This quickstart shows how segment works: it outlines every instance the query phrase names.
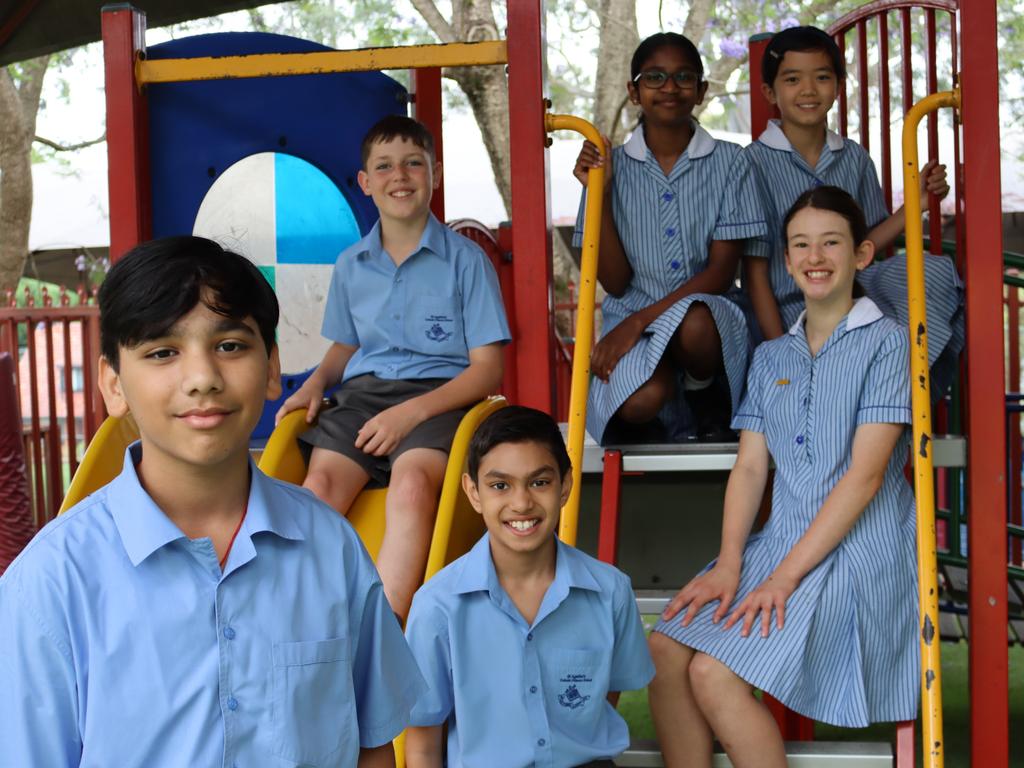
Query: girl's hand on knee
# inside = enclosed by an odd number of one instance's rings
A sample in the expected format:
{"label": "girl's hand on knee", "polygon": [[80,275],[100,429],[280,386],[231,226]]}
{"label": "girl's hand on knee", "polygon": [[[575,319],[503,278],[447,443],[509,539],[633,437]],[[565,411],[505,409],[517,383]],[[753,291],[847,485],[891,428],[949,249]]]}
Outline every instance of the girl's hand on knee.
{"label": "girl's hand on knee", "polygon": [[[584,142],[572,173],[584,187],[588,185],[589,169],[604,166],[606,162],[606,158],[610,157],[610,141],[607,136],[602,136],[604,143],[604,147],[599,149],[596,145],[589,141]],[[606,169],[605,178],[605,185],[610,181],[611,173],[611,165],[609,161]]]}
{"label": "girl's hand on knee", "polygon": [[719,605],[712,617],[712,622],[717,624],[727,612],[734,596],[739,582],[739,573],[735,570],[721,565],[717,565],[708,572],[695,578],[681,590],[669,603],[662,615],[662,619],[669,620],[685,608],[688,610],[681,623],[684,627],[689,625],[700,609],[709,602],[719,600]]}
{"label": "girl's hand on knee", "polygon": [[614,369],[620,360],[637,344],[645,329],[642,319],[635,313],[624,320],[601,339],[595,347],[591,361],[591,369],[594,375],[603,381],[608,381]]}
{"label": "girl's hand on knee", "polygon": [[742,619],[741,637],[748,637],[755,623],[760,615],[761,637],[767,638],[770,632],[772,611],[775,610],[777,630],[782,630],[784,626],[785,606],[788,598],[796,588],[796,584],[776,574],[772,574],[744,599],[730,616],[722,628],[726,631]]}

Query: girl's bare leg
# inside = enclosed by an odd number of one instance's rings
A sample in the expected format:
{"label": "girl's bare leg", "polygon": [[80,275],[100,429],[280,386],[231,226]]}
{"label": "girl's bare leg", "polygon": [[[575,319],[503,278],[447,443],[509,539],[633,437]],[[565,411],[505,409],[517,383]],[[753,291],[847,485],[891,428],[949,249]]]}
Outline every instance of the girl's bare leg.
{"label": "girl's bare leg", "polygon": [[787,764],[783,740],[774,719],[764,704],[753,695],[752,687],[715,658],[702,653],[695,653],[689,665],[689,676],[694,696],[701,711],[728,755],[735,768],[786,768]]}
{"label": "girl's bare leg", "polygon": [[710,768],[712,757],[712,732],[699,707],[691,686],[689,668],[695,653],[692,649],[659,632],[650,634],[649,645],[657,673],[648,687],[649,704],[666,768]]}

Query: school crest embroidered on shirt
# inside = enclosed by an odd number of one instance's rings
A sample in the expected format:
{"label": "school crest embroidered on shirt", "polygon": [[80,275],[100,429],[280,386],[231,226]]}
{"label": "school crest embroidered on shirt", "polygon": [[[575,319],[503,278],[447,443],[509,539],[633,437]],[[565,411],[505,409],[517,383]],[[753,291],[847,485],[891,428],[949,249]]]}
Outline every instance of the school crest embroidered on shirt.
{"label": "school crest embroidered on shirt", "polygon": [[424,318],[425,322],[430,324],[429,329],[425,331],[426,337],[432,341],[439,343],[446,341],[453,335],[453,332],[446,330],[442,323],[449,324],[453,324],[453,318],[447,315],[438,315],[434,314]]}
{"label": "school crest embroidered on shirt", "polygon": [[571,709],[577,709],[583,706],[592,697],[581,695],[575,684],[570,684],[563,693],[558,695],[558,701],[564,707]]}

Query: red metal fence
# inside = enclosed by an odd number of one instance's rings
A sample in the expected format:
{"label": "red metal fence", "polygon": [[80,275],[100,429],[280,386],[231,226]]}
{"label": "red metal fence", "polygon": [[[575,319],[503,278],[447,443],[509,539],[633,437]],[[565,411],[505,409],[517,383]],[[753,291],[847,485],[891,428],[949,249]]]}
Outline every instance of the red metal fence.
{"label": "red metal fence", "polygon": [[27,477],[36,525],[41,526],[56,514],[85,447],[103,419],[104,412],[96,381],[96,362],[99,351],[99,316],[94,297],[79,293],[77,306],[72,306],[72,295],[62,289],[55,301],[44,287],[39,302],[27,289],[20,303],[13,292],[8,292],[0,309],[0,352],[8,352],[15,361],[15,377],[26,459]]}

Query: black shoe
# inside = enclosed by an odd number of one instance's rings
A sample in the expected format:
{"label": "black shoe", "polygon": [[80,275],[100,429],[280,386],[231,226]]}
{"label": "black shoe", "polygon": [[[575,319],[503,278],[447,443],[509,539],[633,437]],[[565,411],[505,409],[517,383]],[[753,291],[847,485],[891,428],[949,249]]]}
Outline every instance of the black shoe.
{"label": "black shoe", "polygon": [[731,398],[727,385],[717,379],[709,386],[700,390],[685,390],[685,397],[693,415],[695,425],[696,439],[700,442],[716,443],[721,442],[737,442],[739,436],[729,427],[731,414]]}

